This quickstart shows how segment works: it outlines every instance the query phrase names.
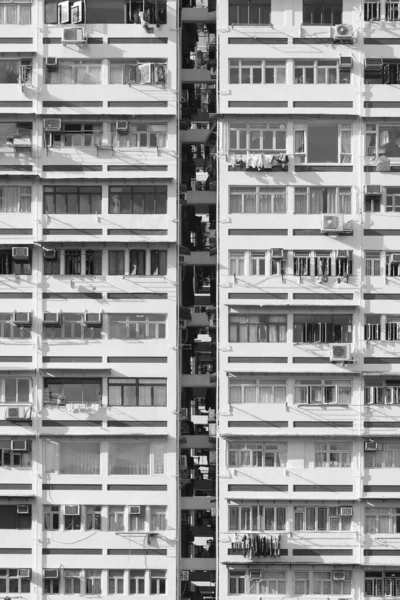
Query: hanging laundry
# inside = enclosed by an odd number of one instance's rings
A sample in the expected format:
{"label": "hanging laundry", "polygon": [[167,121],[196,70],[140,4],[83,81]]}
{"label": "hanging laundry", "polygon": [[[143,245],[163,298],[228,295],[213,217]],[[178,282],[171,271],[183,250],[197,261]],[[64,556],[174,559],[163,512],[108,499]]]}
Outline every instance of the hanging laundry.
{"label": "hanging laundry", "polygon": [[380,132],[379,139],[379,145],[382,146],[389,144],[389,134],[388,130],[383,130]]}

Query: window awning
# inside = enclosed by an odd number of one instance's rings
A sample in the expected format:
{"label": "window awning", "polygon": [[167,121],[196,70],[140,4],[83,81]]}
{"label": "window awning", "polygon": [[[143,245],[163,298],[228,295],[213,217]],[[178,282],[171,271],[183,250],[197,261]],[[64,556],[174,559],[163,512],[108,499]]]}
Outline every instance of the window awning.
{"label": "window awning", "polygon": [[94,368],[89,368],[77,369],[76,367],[71,369],[59,368],[52,368],[40,369],[40,374],[44,377],[69,377],[73,378],[80,377],[91,377],[95,375],[98,376],[106,376],[110,375],[112,370],[109,368],[99,367],[98,369]]}
{"label": "window awning", "polygon": [[6,437],[7,438],[14,438],[16,437],[21,438],[25,438],[27,437],[32,438],[38,436],[33,430],[29,429],[24,429],[18,426],[11,426],[9,427],[5,427],[0,430],[0,437],[2,438]]}
{"label": "window awning", "polygon": [[[243,439],[254,438],[262,438],[267,440],[277,438],[326,438],[324,439],[333,438],[355,438],[359,437],[359,433],[355,430],[344,428],[346,427],[340,428],[346,431],[327,432],[328,426],[324,431],[318,432],[313,429],[312,431],[307,431],[305,426],[305,431],[297,433],[288,431],[288,428],[282,428],[282,432],[275,429],[267,431],[269,433],[263,432],[250,432],[247,430],[236,433],[230,432],[220,433],[220,437],[225,438],[239,438]],[[365,434],[365,437],[374,438],[385,437],[381,435],[377,435]],[[399,437],[392,433],[389,437]]]}

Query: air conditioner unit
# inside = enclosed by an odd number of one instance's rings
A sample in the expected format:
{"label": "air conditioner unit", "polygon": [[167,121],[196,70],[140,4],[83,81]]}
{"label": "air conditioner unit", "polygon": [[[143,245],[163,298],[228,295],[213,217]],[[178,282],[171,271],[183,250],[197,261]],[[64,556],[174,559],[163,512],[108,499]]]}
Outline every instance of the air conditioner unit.
{"label": "air conditioner unit", "polygon": [[137,505],[135,506],[129,506],[129,514],[134,515],[140,515],[141,511],[141,507]]}
{"label": "air conditioner unit", "polygon": [[43,569],[43,578],[48,579],[58,579],[59,575],[59,569]]}
{"label": "air conditioner unit", "polygon": [[75,28],[65,28],[62,33],[62,43],[65,44],[72,43],[79,44],[83,44],[87,41],[83,28],[79,28],[73,27]]}
{"label": "air conditioner unit", "polygon": [[58,251],[55,249],[43,249],[43,256],[45,260],[56,260],[58,256]]}
{"label": "air conditioner unit", "polygon": [[32,143],[30,139],[26,137],[20,138],[14,138],[13,141],[13,147],[16,148],[27,148],[32,146]]}
{"label": "air conditioner unit", "polygon": [[364,446],[365,451],[372,452],[373,452],[377,451],[378,447],[378,443],[377,442],[372,440],[367,440],[369,441],[365,441]]}
{"label": "air conditioner unit", "polygon": [[400,263],[400,254],[396,253],[397,254],[392,254],[391,258],[391,262],[394,263]]}
{"label": "air conditioner unit", "polygon": [[28,420],[26,408],[22,406],[14,406],[12,407],[7,407],[6,412],[6,420],[14,421],[23,420]]}
{"label": "air conditioner unit", "polygon": [[284,255],[284,250],[279,248],[275,248],[271,249],[271,257],[274,259],[283,259]]}
{"label": "air conditioner unit", "polygon": [[62,122],[60,118],[47,118],[43,120],[44,126],[44,130],[47,131],[59,131],[61,130]]}
{"label": "air conditioner unit", "polygon": [[343,24],[339,24],[334,26],[333,36],[333,40],[339,42],[352,42],[353,40],[353,34],[352,29],[350,25]]}
{"label": "air conditioner unit", "polygon": [[64,509],[65,515],[73,516],[77,516],[80,515],[80,506],[78,505],[66,505]]}
{"label": "air conditioner unit", "polygon": [[189,576],[190,572],[187,570],[181,570],[180,573],[180,580],[183,581],[189,581]]}
{"label": "air conditioner unit", "polygon": [[31,569],[29,568],[27,569],[19,569],[17,570],[17,574],[18,578],[30,578],[31,574]]}
{"label": "air conditioner unit", "polygon": [[120,121],[116,121],[116,130],[119,132],[128,132],[129,128],[129,122],[126,120],[118,120]]}
{"label": "air conditioner unit", "polygon": [[30,505],[17,505],[17,514],[30,514]]}
{"label": "air conditioner unit", "polygon": [[187,419],[189,416],[189,412],[188,408],[181,408],[180,413],[180,418],[183,419]]}
{"label": "air conditioner unit", "polygon": [[333,580],[337,580],[336,581],[340,580],[344,580],[345,578],[345,571],[333,571]]}
{"label": "air conditioner unit", "polygon": [[58,325],[60,322],[60,313],[44,313],[43,318],[43,323],[47,325]]}
{"label": "air conditioner unit", "polygon": [[102,322],[102,313],[85,313],[84,317],[84,321],[86,325],[95,326],[101,326]]}
{"label": "air conditioner unit", "polygon": [[29,260],[29,247],[12,247],[12,256],[13,260],[21,260],[26,261],[24,260]]}
{"label": "air conditioner unit", "polygon": [[343,215],[323,215],[322,218],[321,228],[321,232],[328,232],[326,233],[334,232],[338,232],[343,231]]}
{"label": "air conditioner unit", "polygon": [[13,316],[13,324],[17,326],[30,326],[31,324],[31,313],[29,312],[15,312]]}
{"label": "air conditioner unit", "polygon": [[353,515],[353,511],[352,507],[341,507],[340,510],[340,516],[351,516]]}
{"label": "air conditioner unit", "polygon": [[330,362],[346,362],[350,360],[351,356],[351,345],[346,343],[344,344],[332,344],[331,347]]}
{"label": "air conditioner unit", "polygon": [[353,62],[353,60],[351,56],[340,56],[339,59],[339,69],[342,70],[351,70]]}
{"label": "air conditioner unit", "polygon": [[379,72],[381,71],[383,66],[383,62],[382,58],[366,58],[365,61],[365,67],[368,71]]}
{"label": "air conditioner unit", "polygon": [[54,57],[47,57],[45,60],[45,65],[47,70],[54,70],[58,68],[58,58]]}
{"label": "air conditioner unit", "polygon": [[28,442],[25,440],[11,440],[11,450],[16,451],[22,452],[26,452],[28,449]]}
{"label": "air conditioner unit", "polygon": [[180,458],[180,467],[183,468],[187,468],[188,464],[188,457],[185,455],[181,455]]}

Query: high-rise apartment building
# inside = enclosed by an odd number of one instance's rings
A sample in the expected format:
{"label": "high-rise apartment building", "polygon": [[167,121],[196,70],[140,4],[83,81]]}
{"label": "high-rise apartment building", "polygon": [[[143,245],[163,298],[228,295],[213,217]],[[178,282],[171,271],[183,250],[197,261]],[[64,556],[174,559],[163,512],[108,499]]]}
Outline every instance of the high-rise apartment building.
{"label": "high-rise apartment building", "polygon": [[187,600],[242,599],[376,600],[400,595],[400,357],[400,241],[400,65],[398,0],[220,0],[32,0],[0,0],[0,597],[54,600],[61,596],[137,596]]}

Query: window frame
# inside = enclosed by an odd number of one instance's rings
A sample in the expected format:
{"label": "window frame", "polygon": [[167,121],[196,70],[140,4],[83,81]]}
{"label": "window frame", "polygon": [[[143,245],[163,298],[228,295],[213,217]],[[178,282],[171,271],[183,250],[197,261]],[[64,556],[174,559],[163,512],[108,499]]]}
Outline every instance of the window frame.
{"label": "window frame", "polygon": [[[342,123],[338,122],[334,122],[333,125],[337,125],[338,129],[337,144],[337,161],[321,161],[313,162],[308,160],[309,149],[308,145],[309,139],[309,127],[314,124],[302,123],[296,123],[294,130],[295,145],[294,150],[294,156],[295,164],[321,165],[329,164],[346,165],[351,166],[353,163],[353,149],[352,128],[351,124]],[[350,152],[345,152],[343,143],[344,139],[344,134],[349,135],[350,148]],[[330,123],[325,122],[320,125],[332,125],[332,122]],[[300,150],[296,150],[299,146]]]}

